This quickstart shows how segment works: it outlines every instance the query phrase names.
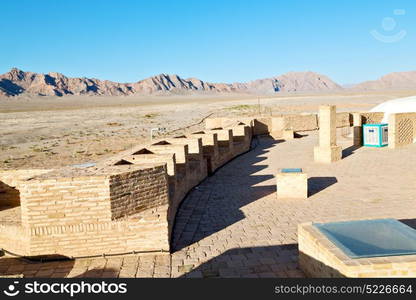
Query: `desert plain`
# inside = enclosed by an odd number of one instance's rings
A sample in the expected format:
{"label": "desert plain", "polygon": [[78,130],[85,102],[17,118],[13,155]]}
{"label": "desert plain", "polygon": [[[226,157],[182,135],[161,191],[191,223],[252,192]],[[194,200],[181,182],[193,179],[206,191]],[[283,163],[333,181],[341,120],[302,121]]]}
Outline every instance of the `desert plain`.
{"label": "desert plain", "polygon": [[225,116],[265,116],[295,113],[316,113],[320,104],[333,104],[337,106],[337,111],[367,111],[379,103],[396,98],[414,95],[416,91],[408,90],[404,91],[351,91],[304,94],[300,93],[280,94],[276,96],[256,96],[247,94],[213,95],[127,96],[110,97],[106,96],[69,96],[63,97],[41,96],[19,96],[0,99],[0,169],[27,168],[46,168],[93,162],[142,143],[150,143],[150,132],[152,128],[166,128],[166,132],[155,132],[154,138],[162,138],[197,131],[204,127],[204,119],[208,117]]}

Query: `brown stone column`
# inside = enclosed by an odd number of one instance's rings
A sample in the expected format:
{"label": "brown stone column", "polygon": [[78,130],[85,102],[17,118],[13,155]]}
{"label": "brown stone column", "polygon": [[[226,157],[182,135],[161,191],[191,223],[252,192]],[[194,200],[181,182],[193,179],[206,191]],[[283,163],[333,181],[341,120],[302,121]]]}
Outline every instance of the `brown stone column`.
{"label": "brown stone column", "polygon": [[341,147],[336,145],[336,106],[330,105],[324,105],[320,106],[319,113],[319,146],[314,147],[314,158],[315,162],[324,163],[331,163],[342,159],[342,151]]}

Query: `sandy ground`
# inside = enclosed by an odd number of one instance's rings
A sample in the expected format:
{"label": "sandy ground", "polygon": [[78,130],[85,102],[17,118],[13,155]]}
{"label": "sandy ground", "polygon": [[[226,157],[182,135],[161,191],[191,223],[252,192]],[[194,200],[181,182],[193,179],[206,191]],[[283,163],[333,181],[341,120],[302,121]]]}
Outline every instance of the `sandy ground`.
{"label": "sandy ground", "polygon": [[170,136],[198,130],[205,125],[200,121],[207,116],[234,116],[275,115],[291,113],[317,112],[319,104],[336,104],[338,111],[366,111],[377,104],[387,100],[416,94],[416,92],[408,91],[404,92],[387,92],[293,95],[283,95],[271,97],[255,97],[247,95],[209,96],[123,97],[45,97],[0,99],[0,169],[19,168],[52,168],[65,165],[92,162],[129,148],[137,144],[150,142],[150,128],[165,127],[167,132],[158,137]]}

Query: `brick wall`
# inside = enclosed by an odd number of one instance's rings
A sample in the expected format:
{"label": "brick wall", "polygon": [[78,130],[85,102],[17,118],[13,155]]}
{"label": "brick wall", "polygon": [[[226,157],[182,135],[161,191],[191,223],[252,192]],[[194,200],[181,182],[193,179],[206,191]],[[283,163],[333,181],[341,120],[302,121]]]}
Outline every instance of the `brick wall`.
{"label": "brick wall", "polygon": [[20,190],[22,214],[22,222],[24,226],[44,226],[67,225],[84,223],[105,222],[111,221],[109,179],[104,176],[84,176],[82,177],[42,178],[30,180],[20,185]]}
{"label": "brick wall", "polygon": [[384,116],[384,113],[382,112],[363,112],[365,113],[360,113],[362,117],[362,124],[380,124]]}
{"label": "brick wall", "polygon": [[28,229],[23,228],[23,227],[18,225],[2,224],[0,222],[0,247],[8,250],[13,251],[18,254],[27,254],[29,245],[29,240]]}
{"label": "brick wall", "polygon": [[336,127],[339,128],[348,127],[353,126],[353,114],[346,112],[342,112],[340,113],[336,113]]}
{"label": "brick wall", "polygon": [[65,168],[23,180],[18,182],[21,199],[21,225],[0,222],[0,242],[2,247],[23,255],[36,255],[55,254],[73,256],[151,250],[169,250],[169,233],[171,229],[168,223],[169,198],[168,194],[166,164],[103,166],[83,169]]}
{"label": "brick wall", "polygon": [[[284,130],[303,131],[319,130],[319,118],[317,114],[288,114],[286,115],[263,117],[252,117],[250,118],[246,117],[224,118],[210,118],[206,119],[206,128],[211,129],[220,127],[224,128],[232,124],[233,127],[237,126],[239,122],[251,127],[253,135],[259,135],[270,134],[274,137],[278,138],[282,136]],[[342,112],[336,114],[336,127],[340,128],[352,126],[352,114],[346,112]],[[373,118],[378,117],[377,113],[370,113],[365,115],[369,118]]]}
{"label": "brick wall", "polygon": [[316,130],[318,127],[318,119],[316,114],[303,114],[305,115],[299,114],[295,115],[285,115],[275,118],[278,120],[274,120],[272,131],[281,131],[289,129],[295,131],[303,131]]}
{"label": "brick wall", "polygon": [[144,169],[111,176],[109,180],[111,208],[111,218],[115,219],[131,215],[149,209],[168,204],[168,194],[167,175],[164,166],[156,166],[158,167]]}
{"label": "brick wall", "polygon": [[57,226],[39,227],[31,230],[29,238],[30,240],[30,247],[28,251],[30,255],[51,254],[58,254],[68,256],[75,256],[131,252],[132,251],[149,251],[160,250],[169,251],[169,230],[167,220],[167,205],[144,211],[131,218],[110,222],[86,224],[79,224],[72,226]]}
{"label": "brick wall", "polygon": [[[150,145],[139,145],[118,154],[111,158],[99,162],[94,166],[83,168],[68,167],[51,171],[33,172],[19,171],[22,176],[16,176],[17,173],[7,171],[0,175],[0,192],[16,186],[16,193],[19,193],[21,208],[20,224],[8,224],[0,221],[0,243],[11,250],[24,255],[39,255],[56,254],[70,256],[75,256],[155,250],[170,251],[170,237],[177,209],[187,192],[207,176],[209,164],[211,172],[237,155],[249,149],[251,138],[251,131],[249,127],[242,125],[235,128],[207,131],[157,142]],[[218,143],[223,146],[221,155]],[[238,137],[234,142],[233,133]]]}

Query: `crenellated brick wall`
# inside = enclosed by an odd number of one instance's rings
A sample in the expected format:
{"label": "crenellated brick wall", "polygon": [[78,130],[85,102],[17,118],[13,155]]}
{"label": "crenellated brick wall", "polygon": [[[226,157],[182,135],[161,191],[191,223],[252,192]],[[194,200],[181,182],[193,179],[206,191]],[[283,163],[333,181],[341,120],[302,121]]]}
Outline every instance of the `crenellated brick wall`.
{"label": "crenellated brick wall", "polygon": [[[234,126],[240,122],[244,123],[251,127],[251,131],[253,135],[260,135],[269,134],[275,138],[283,138],[284,132],[288,130],[295,131],[311,131],[319,129],[319,116],[316,114],[304,113],[306,114],[292,114],[264,117],[266,116],[252,117],[250,118],[246,117],[224,118],[210,118],[206,119],[206,129],[222,128],[229,124],[234,124]],[[338,128],[351,127],[353,121],[352,114],[347,112],[341,112],[336,114],[336,127]],[[373,116],[374,112],[368,115]]]}
{"label": "crenellated brick wall", "polygon": [[[56,170],[0,170],[0,245],[10,251],[23,255],[51,255],[78,256],[129,252],[134,251],[169,251],[171,234],[177,209],[189,190],[198,184],[219,167],[238,155],[250,149],[252,133],[251,127],[239,122],[234,127],[208,131],[156,141],[150,144],[136,146],[91,166],[79,167],[68,167]],[[16,213],[17,222],[9,222],[1,217],[8,213]]]}

